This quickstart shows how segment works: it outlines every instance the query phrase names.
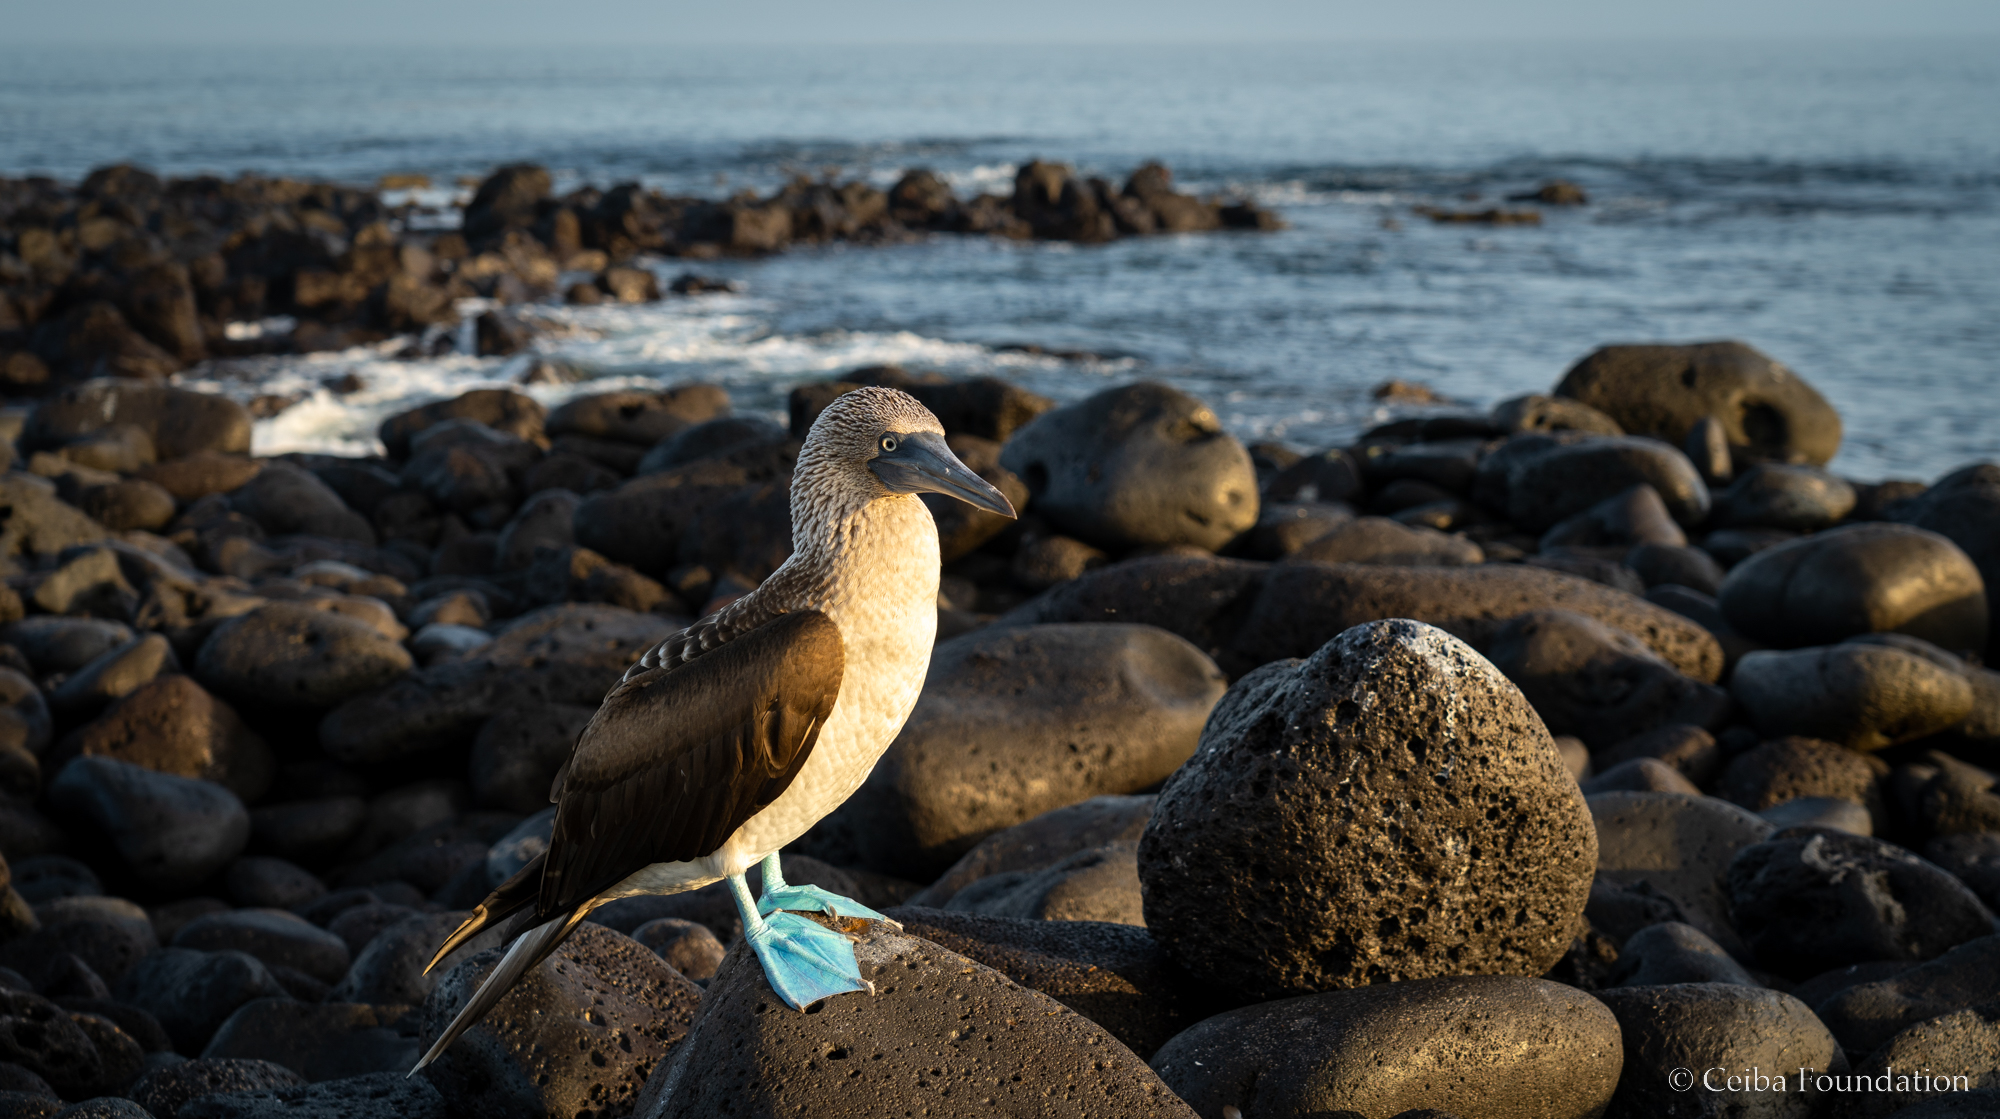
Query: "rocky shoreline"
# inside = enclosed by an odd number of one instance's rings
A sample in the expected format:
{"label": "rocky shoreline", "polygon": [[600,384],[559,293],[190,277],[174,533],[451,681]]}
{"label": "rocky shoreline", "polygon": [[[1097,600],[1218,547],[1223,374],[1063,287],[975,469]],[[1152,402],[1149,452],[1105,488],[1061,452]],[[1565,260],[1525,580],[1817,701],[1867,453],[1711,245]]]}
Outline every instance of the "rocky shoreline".
{"label": "rocky shoreline", "polygon": [[[75,363],[5,419],[0,763],[0,1116],[334,1117],[988,1114],[1107,1116],[1972,1116],[2000,1109],[2000,676],[1983,665],[2000,650],[2000,465],[1974,464],[1933,482],[1856,482],[1827,473],[1841,419],[1805,381],[1742,343],[1600,348],[1545,395],[1389,423],[1335,449],[1239,444],[1202,402],[1160,384],[1128,383],[1062,408],[1005,382],[867,368],[793,390],[789,425],[742,413],[712,384],[580,396],[552,411],[513,390],[481,389],[389,418],[378,457],[250,456],[251,413],[235,402]],[[1025,512],[1018,523],[945,501],[934,506],[946,563],[933,668],[915,716],[860,793],[786,855],[787,874],[889,910],[902,928],[853,926],[877,993],[784,1012],[737,943],[734,908],[718,890],[611,904],[421,1078],[401,1076],[497,956],[484,936],[424,976],[427,954],[467,909],[547,842],[549,781],[603,693],[640,650],[763,580],[789,553],[788,484],[799,432],[838,394],[869,383],[904,387],[941,418],[955,452]],[[1787,1085],[1687,1091],[1676,1070],[1755,1068]]]}
{"label": "rocky shoreline", "polygon": [[[549,170],[530,164],[506,165],[481,182],[462,209],[424,206],[410,192],[429,183],[417,175],[389,181],[393,191],[257,176],[166,179],[128,164],[101,168],[76,185],[44,178],[0,179],[0,394],[37,394],[91,377],[162,378],[209,358],[339,350],[407,335],[411,354],[450,352],[464,300],[486,300],[470,342],[477,354],[510,354],[525,345],[530,326],[504,308],[557,297],[573,304],[658,301],[664,290],[648,259],[710,260],[834,242],[887,245],[939,233],[1092,243],[1156,234],[1282,228],[1279,217],[1250,201],[1201,198],[1175,191],[1170,170],[1154,162],[1137,169],[1123,185],[1077,175],[1065,164],[1037,161],[1018,167],[1011,194],[959,198],[942,178],[927,169],[908,170],[886,192],[862,181],[796,180],[765,198],[746,191],[723,200],[673,196],[632,183],[555,195]],[[694,294],[724,286],[689,272],[667,286],[672,294]]]}

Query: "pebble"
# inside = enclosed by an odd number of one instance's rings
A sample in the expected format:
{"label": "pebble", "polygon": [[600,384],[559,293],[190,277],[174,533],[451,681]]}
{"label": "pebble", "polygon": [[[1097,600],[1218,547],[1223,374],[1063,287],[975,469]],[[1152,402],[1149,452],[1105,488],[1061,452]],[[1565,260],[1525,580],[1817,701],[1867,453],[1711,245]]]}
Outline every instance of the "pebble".
{"label": "pebble", "polygon": [[110,378],[89,381],[61,390],[37,404],[21,437],[24,447],[59,446],[108,426],[126,424],[137,426],[149,437],[161,461],[178,459],[205,451],[223,454],[246,454],[250,449],[252,420],[244,406],[224,397],[160,384]]}
{"label": "pebble", "polygon": [[1988,636],[1988,601],[1980,573],[1971,559],[1945,536],[1901,524],[1867,523],[1840,527],[1785,542],[1759,552],[1732,568],[1718,595],[1722,613],[1733,629],[1774,647],[1825,646],[1862,633],[1906,633],[1950,650],[1984,649]]}
{"label": "pebble", "polygon": [[79,757],[66,764],[49,785],[49,801],[72,820],[87,821],[108,840],[125,866],[152,891],[170,893],[190,887],[218,871],[241,853],[249,837],[250,819],[240,799],[223,786],[210,782],[160,773],[109,758]]}
{"label": "pebble", "polygon": [[1583,1119],[1601,1114],[1620,1083],[1622,1056],[1618,1023],[1601,1003],[1584,993],[1542,979],[1465,975],[1387,983],[1283,999],[1227,1012],[1197,1024],[1168,1042],[1152,1057],[1152,1068],[1201,1115],[1300,1116],[1342,1115],[1397,1116],[1427,1107],[1454,1114]]}
{"label": "pebble", "polygon": [[1256,523],[1259,503],[1254,469],[1245,448],[1222,428],[1213,411],[1194,398],[1160,384],[1143,382],[1106,390],[1079,402],[1043,413],[1014,433],[1001,452],[1000,465],[1024,480],[1036,514],[1068,534],[1107,550],[1186,543],[1214,551]]}
{"label": "pebble", "polygon": [[1769,737],[1798,736],[1820,739],[1855,750],[1872,751],[1950,729],[1962,723],[1974,709],[1975,693],[1964,675],[1903,649],[1871,644],[1851,643],[1785,651],[1763,651],[1746,654],[1738,663],[1729,683],[1730,691],[1760,732]]}
{"label": "pebble", "polygon": [[1927,960],[1965,942],[1994,933],[1994,916],[1964,884],[1908,851],[1880,839],[1833,832],[1789,831],[1738,851],[1727,870],[1727,887],[1734,923],[1762,967],[1799,980],[1841,965],[1888,959]]}
{"label": "pebble", "polygon": [[732,406],[728,392],[719,386],[695,383],[652,392],[638,391],[618,391],[574,397],[549,414],[545,426],[549,437],[573,435],[624,442],[648,448],[680,432],[727,414]]}
{"label": "pebble", "polygon": [[101,655],[79,669],[49,694],[49,705],[56,710],[71,714],[89,714],[126,695],[165,672],[179,672],[179,666],[167,638],[158,634],[149,634]]}
{"label": "pebble", "polygon": [[399,461],[409,458],[411,442],[415,435],[429,427],[455,419],[468,419],[530,442],[542,441],[547,412],[543,405],[525,394],[509,389],[478,389],[390,416],[381,423],[378,432],[390,459]]}
{"label": "pebble", "polygon": [[[686,1036],[702,1001],[702,991],[641,944],[603,927],[588,923],[577,926],[547,962],[529,971],[478,1024],[469,1028],[424,1074],[459,1110],[481,1115],[577,1114],[583,1109],[625,1111],[646,1079]],[[423,1005],[423,1042],[434,1041],[503,954],[499,948],[472,957],[444,974]]]}
{"label": "pebble", "polygon": [[874,1115],[891,1099],[895,1108],[946,1114],[1029,1114],[1055,1119],[1192,1118],[1196,1113],[1178,1099],[1140,1059],[1097,1024],[1008,976],[937,945],[872,923],[860,931],[855,953],[864,979],[875,983],[875,993],[830,997],[809,1015],[790,1011],[771,992],[755,960],[740,943],[730,954],[704,993],[702,1014],[663,1067],[653,1074],[632,1113],[639,1119],[710,1116],[729,1111],[767,1115],[803,1102],[826,1115]]}
{"label": "pebble", "polygon": [[940,644],[933,653],[924,693],[899,736],[858,792],[821,827],[845,827],[854,838],[864,866],[900,876],[925,880],[939,873],[987,835],[1097,794],[1130,794],[1158,783],[1187,758],[1226,682],[1211,661],[1185,640],[1146,626],[1115,624],[989,628]]}
{"label": "pebble", "polygon": [[35,914],[40,927],[0,946],[0,965],[17,972],[43,990],[79,963],[106,982],[115,983],[160,944],[144,910],[124,899],[96,897],[55,898],[36,907]]}
{"label": "pebble", "polygon": [[1717,798],[1670,793],[1609,792],[1587,798],[1597,837],[1597,883],[1638,890],[1671,904],[1673,915],[1655,919],[1684,921],[1718,943],[1733,956],[1747,957],[1748,949],[1731,924],[1729,897],[1723,888],[1723,876],[1738,851],[1771,835],[1771,825],[1753,814]]}
{"label": "pebble", "polygon": [[1523,613],[1500,627],[1485,650],[1495,666],[1519,687],[1553,734],[1575,735],[1589,745],[1604,747],[1667,724],[1719,727],[1731,714],[1730,696],[1720,688],[1683,676],[1639,639],[1585,615],[1568,611],[1546,610]]}
{"label": "pebble", "polygon": [[224,885],[232,900],[238,907],[290,909],[307,904],[327,893],[324,882],[303,868],[284,860],[265,856],[252,856],[239,859],[228,867],[224,874]]}
{"label": "pebble", "polygon": [[368,820],[368,804],[357,796],[334,796],[308,800],[262,805],[250,810],[253,839],[258,849],[301,864],[323,865],[348,846]]}
{"label": "pebble", "polygon": [[[1237,682],[1210,717],[1194,756],[1166,782],[1138,850],[1147,925],[1163,946],[1193,974],[1254,996],[1269,998],[1332,987],[1478,971],[1540,975],[1566,951],[1587,894],[1597,848],[1581,795],[1544,727],[1514,687],[1471,648],[1442,631],[1407,619],[1356,626],[1305,661],[1268,665]],[[1511,859],[1506,852],[1530,850],[1534,860]]]}
{"label": "pebble", "polygon": [[[1811,1085],[1797,1085],[1798,1069],[1846,1072],[1846,1061],[1833,1037],[1804,1004],[1781,992],[1730,983],[1679,983],[1615,988],[1596,993],[1617,1020],[1624,1046],[1624,1069],[1606,1119],[1647,1119],[1662,1115],[1755,1119],[1812,1119],[1831,1101]],[[1727,1076],[1754,1069],[1785,1077],[1784,1092],[1750,1082],[1731,1087]],[[1702,1085],[1691,1090],[1676,1076],[1700,1075],[1719,1068],[1718,1089]]]}
{"label": "pebble", "polygon": [[1637,574],[1648,590],[1664,586],[1675,586],[1710,596],[1716,595],[1726,578],[1725,570],[1706,552],[1697,548],[1648,543],[1634,545],[1623,557],[1623,564]]}

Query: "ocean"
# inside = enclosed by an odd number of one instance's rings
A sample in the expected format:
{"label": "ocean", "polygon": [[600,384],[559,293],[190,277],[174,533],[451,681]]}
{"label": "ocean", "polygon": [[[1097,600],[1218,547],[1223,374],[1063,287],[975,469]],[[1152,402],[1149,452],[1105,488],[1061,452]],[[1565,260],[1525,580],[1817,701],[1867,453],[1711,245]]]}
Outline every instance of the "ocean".
{"label": "ocean", "polygon": [[[778,411],[790,386],[868,363],[1004,376],[1063,401],[1133,378],[1161,379],[1204,398],[1240,437],[1331,446],[1396,413],[1368,391],[1385,379],[1417,380],[1468,406],[1550,389],[1574,361],[1601,343],[1741,338],[1792,367],[1840,408],[1848,438],[1833,468],[1853,478],[1931,478],[2000,448],[2000,45],[1993,39],[1042,47],[472,49],[447,43],[342,49],[0,49],[0,174],[78,178],[97,165],[132,160],[165,174],[258,172],[372,183],[383,174],[425,172],[443,187],[513,160],[547,164],[559,187],[632,181],[710,197],[832,171],[888,184],[907,166],[934,167],[959,189],[1006,192],[1015,164],[1039,156],[1119,179],[1144,160],[1166,161],[1183,189],[1251,197],[1281,212],[1288,230],[1131,239],[1097,247],[942,237],[893,247],[837,246],[697,265],[742,290],[637,307],[547,308],[543,355],[590,372],[583,385],[532,387],[544,399],[627,385],[705,379],[729,384],[741,407]],[[381,417],[429,398],[520,378],[531,358],[400,360],[361,350],[192,370],[184,379],[236,395],[293,391],[309,398],[257,427],[256,450],[369,450]],[[1524,228],[1432,224],[1414,207],[1485,208],[1555,177],[1582,184],[1592,201]],[[322,383],[350,371],[367,387],[339,396]],[[1020,353],[1013,345],[1088,352],[1081,360]]]}

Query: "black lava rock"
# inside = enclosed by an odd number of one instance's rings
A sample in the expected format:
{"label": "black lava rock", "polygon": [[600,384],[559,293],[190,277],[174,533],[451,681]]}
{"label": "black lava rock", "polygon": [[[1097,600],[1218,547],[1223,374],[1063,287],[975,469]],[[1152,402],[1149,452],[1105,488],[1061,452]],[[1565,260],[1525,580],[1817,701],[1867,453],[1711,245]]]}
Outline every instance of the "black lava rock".
{"label": "black lava rock", "polygon": [[2000,935],[1988,935],[1962,944],[1935,958],[1901,970],[1894,975],[1845,987],[1814,1006],[1814,1010],[1845,1048],[1868,1053],[1888,1042],[1895,1034],[1916,1023],[2000,998]]}
{"label": "black lava rock", "polygon": [[236,1059],[200,1058],[179,1063],[149,1073],[133,1085],[129,1097],[160,1119],[177,1119],[182,1108],[194,1099],[221,1093],[247,1092],[295,1086],[305,1083],[294,1071],[265,1061]]}
{"label": "black lava rock", "polygon": [[164,893],[178,891],[206,879],[240,854],[249,838],[250,820],[241,800],[223,786],[211,782],[164,774],[108,758],[78,757],[63,767],[49,787],[49,800],[73,820],[90,824],[110,843],[120,858],[146,888]]}
{"label": "black lava rock", "polygon": [[1526,613],[1503,625],[1487,649],[1494,665],[1520,688],[1552,733],[1574,736],[1599,749],[1670,723],[1719,728],[1730,713],[1729,695],[1721,689],[1683,676],[1639,640],[1587,616],[1566,611],[1552,610]]}
{"label": "black lava rock", "polygon": [[199,1053],[221,1024],[239,1007],[253,999],[290,997],[262,962],[245,953],[236,951],[203,952],[182,948],[165,948],[145,958],[116,987],[116,998],[151,1013],[172,1038],[177,1050],[184,1054]]}
{"label": "black lava rock", "polygon": [[1795,650],[1751,652],[1738,661],[1729,688],[1759,731],[1770,737],[1794,735],[1818,738],[1857,750],[1870,751],[1944,731],[1961,724],[1974,709],[1975,693],[1965,674],[1901,648],[1859,642]]}
{"label": "black lava rock", "polygon": [[1860,634],[1894,632],[1920,637],[1949,650],[1982,650],[1988,639],[1988,602],[1981,574],[1970,557],[1944,535],[1900,524],[1864,523],[1829,530],[1764,549],[1733,568],[1720,590],[1719,603],[1730,625],[1751,638],[1779,648],[1829,644]]}
{"label": "black lava rock", "polygon": [[1718,341],[1689,344],[1614,345],[1599,348],[1570,368],[1553,394],[1581,401],[1606,414],[1627,431],[1683,444],[1698,423],[1713,418],[1733,454],[1745,461],[1804,462],[1823,465],[1835,455],[1843,435],[1838,413],[1823,397],[1793,371],[1740,341]]}
{"label": "black lava rock", "polygon": [[[1681,983],[1668,985],[1623,987],[1597,993],[1618,1021],[1625,1052],[1624,1070],[1606,1119],[1656,1119],[1661,1116],[1809,1118],[1828,1102],[1827,1094],[1797,1083],[1799,1069],[1846,1072],[1846,1060],[1834,1039],[1803,1003],[1781,992],[1727,983]],[[1782,1093],[1766,1082],[1732,1083],[1729,1076],[1755,1076],[1784,1077]]]}
{"label": "black lava rock", "polygon": [[423,1078],[409,1078],[401,1072],[387,1072],[298,1086],[206,1095],[183,1106],[177,1119],[266,1119],[275,1114],[290,1119],[448,1119],[453,1113],[437,1090]]}
{"label": "black lava rock", "polygon": [[1597,881],[1670,901],[1674,909],[1633,926],[1629,931],[1664,920],[1680,920],[1695,927],[1735,956],[1748,958],[1748,950],[1730,922],[1729,899],[1723,884],[1725,872],[1738,850],[1766,839],[1774,830],[1767,821],[1717,798],[1668,793],[1612,792],[1588,797],[1598,839]]}
{"label": "black lava rock", "polygon": [[255,956],[270,967],[291,967],[326,983],[338,982],[346,973],[351,962],[348,947],[338,935],[315,926],[297,915],[278,909],[241,909],[197,918],[175,933],[173,946],[209,952],[236,950]]}
{"label": "black lava rock", "polygon": [[421,1056],[418,1035],[420,1022],[413,1007],[336,1003],[314,1004],[294,1000],[264,999],[246,1003],[226,1020],[203,1051],[204,1058],[254,1059],[273,1063],[295,1071],[309,1083],[383,1072],[407,1073]]}

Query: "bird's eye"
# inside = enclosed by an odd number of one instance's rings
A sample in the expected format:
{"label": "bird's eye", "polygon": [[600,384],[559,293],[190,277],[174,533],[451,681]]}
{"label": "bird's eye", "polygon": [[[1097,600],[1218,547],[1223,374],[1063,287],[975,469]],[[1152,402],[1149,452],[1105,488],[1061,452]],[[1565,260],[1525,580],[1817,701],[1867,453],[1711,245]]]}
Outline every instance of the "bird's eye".
{"label": "bird's eye", "polygon": [[887,453],[893,453],[898,449],[900,442],[897,436],[893,434],[885,434],[881,439],[879,445],[882,452]]}

